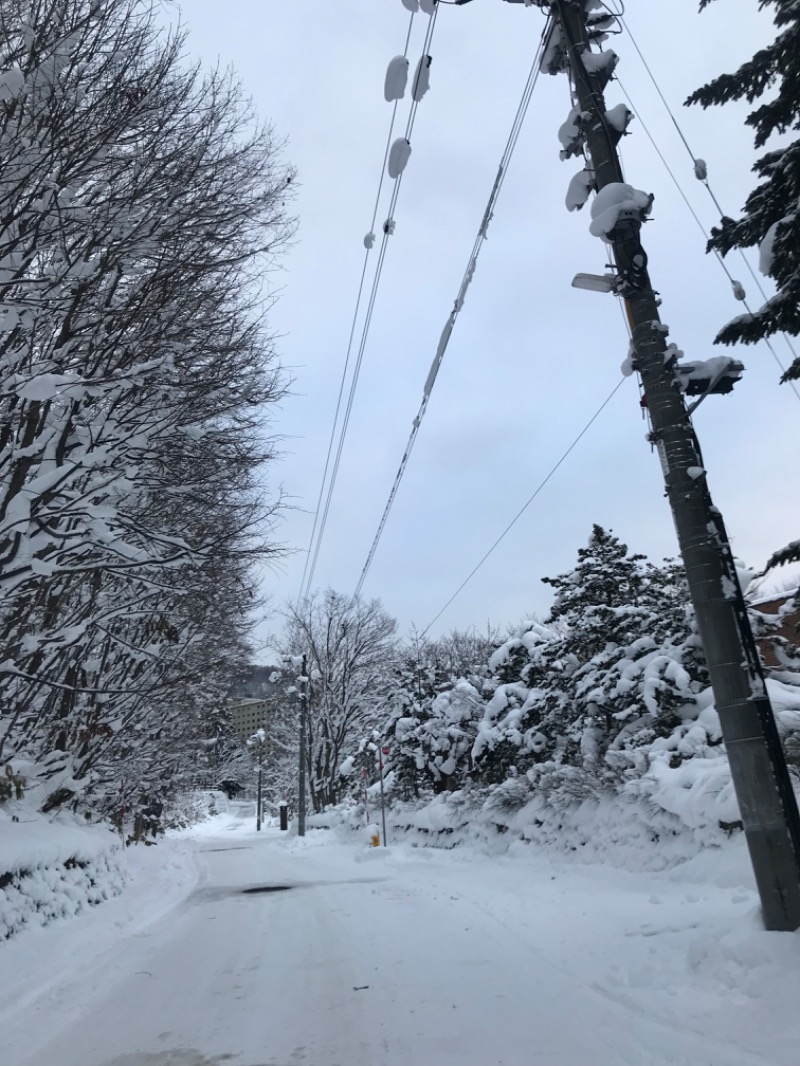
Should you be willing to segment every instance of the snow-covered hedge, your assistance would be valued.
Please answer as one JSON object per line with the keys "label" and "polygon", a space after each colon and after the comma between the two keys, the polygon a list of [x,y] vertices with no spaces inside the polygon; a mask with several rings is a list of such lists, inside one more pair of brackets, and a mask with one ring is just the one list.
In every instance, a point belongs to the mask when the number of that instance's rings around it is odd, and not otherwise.
{"label": "snow-covered hedge", "polygon": [[[697,716],[639,750],[640,762],[621,778],[609,776],[602,768],[544,762],[494,785],[473,785],[416,801],[399,801],[390,775],[385,783],[390,802],[387,812],[389,842],[400,840],[413,845],[451,848],[467,843],[498,854],[518,846],[531,845],[555,849],[592,862],[603,861],[634,869],[664,869],[691,858],[704,848],[719,846],[740,828],[740,815],[724,744],[709,745],[708,738],[719,735],[719,721],[708,690],[697,698]],[[800,687],[772,678],[767,682],[779,729],[785,739],[800,732]],[[363,802],[352,802],[310,819],[312,826],[362,834],[366,818]],[[379,785],[368,789],[369,822],[379,818]]]}
{"label": "snow-covered hedge", "polygon": [[[674,814],[639,796],[608,793],[567,800],[570,784],[562,781],[551,796],[545,791],[532,792],[522,779],[487,789],[468,789],[442,794],[420,806],[409,803],[396,803],[386,812],[389,843],[401,841],[413,846],[447,848],[470,845],[497,855],[529,845],[556,850],[587,862],[603,861],[629,869],[663,870],[693,857],[706,846],[722,845],[728,833],[716,822],[692,829]],[[363,806],[354,804],[311,817],[310,826],[363,835],[364,817]],[[371,809],[370,818],[375,819],[376,813]]]}
{"label": "snow-covered hedge", "polygon": [[124,885],[118,838],[106,828],[79,825],[62,814],[54,823],[20,804],[0,806],[0,941],[13,936],[26,926],[47,924],[57,919],[74,915],[119,893]]}

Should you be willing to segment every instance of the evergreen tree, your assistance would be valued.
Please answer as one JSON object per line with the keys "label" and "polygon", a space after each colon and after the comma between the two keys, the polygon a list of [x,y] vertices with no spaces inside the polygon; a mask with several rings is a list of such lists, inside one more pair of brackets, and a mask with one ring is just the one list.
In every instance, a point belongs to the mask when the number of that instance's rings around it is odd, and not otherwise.
{"label": "evergreen tree", "polygon": [[671,562],[657,568],[640,555],[633,555],[612,533],[595,525],[587,547],[579,550],[576,569],[545,581],[558,590],[550,619],[566,621],[568,631],[548,651],[551,678],[542,688],[541,730],[564,761],[607,772],[628,766],[629,759],[613,754],[639,748],[659,735],[667,735],[681,722],[685,707],[691,716],[695,696],[707,680],[702,655],[694,633],[683,569]]}
{"label": "evergreen tree", "polygon": [[421,637],[413,630],[409,643],[401,649],[393,674],[393,682],[389,696],[389,714],[379,729],[385,746],[389,747],[390,753],[387,760],[387,772],[393,773],[393,787],[401,799],[416,798],[432,789],[432,778],[428,770],[423,738],[431,718],[433,703],[445,679],[436,644]]}
{"label": "evergreen tree", "polygon": [[492,656],[491,697],[486,706],[473,751],[477,771],[487,784],[501,781],[510,774],[526,773],[539,763],[581,764],[583,751],[595,748],[615,732],[611,709],[601,711],[597,689],[600,673],[622,656],[622,650],[653,626],[653,613],[639,602],[653,586],[653,570],[642,565],[645,557],[629,554],[628,549],[612,532],[594,524],[587,546],[578,550],[578,562],[572,570],[542,581],[556,589],[555,601],[544,626],[528,622]]}
{"label": "evergreen tree", "polygon": [[484,687],[488,698],[472,752],[476,773],[484,784],[495,784],[528,771],[533,764],[552,756],[554,746],[542,731],[542,720],[546,712],[548,691],[557,690],[552,680],[559,667],[554,660],[553,650],[558,644],[558,632],[532,621],[523,624],[492,656],[489,664],[491,675]]}
{"label": "evergreen tree", "polygon": [[472,769],[471,753],[483,707],[482,693],[484,688],[487,661],[493,649],[493,635],[491,631],[484,636],[473,630],[453,632],[436,640],[427,640],[413,631],[407,644],[402,648],[389,701],[390,711],[379,732],[390,753],[386,761],[387,774],[392,773],[392,786],[403,799],[462,787]]}
{"label": "evergreen tree", "polygon": [[[761,246],[761,270],[773,278],[778,292],[756,313],[739,317],[721,329],[716,341],[725,344],[756,342],[779,331],[794,335],[800,334],[800,137],[765,152],[752,168],[761,180],[747,199],[741,219],[723,218],[720,227],[713,229],[709,247],[725,256],[731,249]],[[774,7],[775,40],[732,74],[724,74],[695,91],[686,102],[707,107],[743,99],[758,104],[745,121],[755,132],[755,148],[763,148],[774,134],[783,135],[800,128],[800,7],[795,0],[761,0],[759,7]],[[800,358],[794,360],[782,380],[800,379]],[[768,100],[761,100],[772,89],[778,90]],[[700,0],[702,10],[711,0]]]}

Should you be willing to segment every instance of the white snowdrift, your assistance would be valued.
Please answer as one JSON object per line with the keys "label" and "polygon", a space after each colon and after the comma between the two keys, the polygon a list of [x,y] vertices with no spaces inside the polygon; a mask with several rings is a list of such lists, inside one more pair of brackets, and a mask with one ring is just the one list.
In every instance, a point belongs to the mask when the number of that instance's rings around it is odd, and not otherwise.
{"label": "white snowdrift", "polygon": [[106,827],[82,824],[65,814],[52,821],[21,805],[8,805],[0,807],[0,875],[48,865],[62,864],[71,859],[89,863],[119,847],[119,838]]}
{"label": "white snowdrift", "polygon": [[11,811],[0,807],[0,943],[29,926],[42,926],[61,918],[73,916],[119,893],[124,885],[119,842],[113,833],[102,827],[83,827],[64,815],[52,822],[19,804]]}
{"label": "white snowdrift", "polygon": [[[533,784],[523,775],[494,786],[476,786],[442,794],[421,803],[393,801],[387,810],[388,840],[448,849],[471,844],[496,855],[521,844],[535,845],[588,862],[602,862],[632,870],[661,870],[680,865],[707,850],[723,847],[731,836],[740,835],[740,815],[724,744],[709,745],[709,737],[720,737],[719,720],[708,690],[701,698],[698,719],[684,723],[669,737],[655,740],[649,748],[641,750],[642,769],[630,771],[623,779],[611,783],[602,770],[544,763],[537,767]],[[781,735],[796,731],[800,722],[800,687],[769,678],[767,685]],[[354,803],[311,818],[311,826],[359,832],[364,820],[363,804]],[[371,814],[380,797],[371,796]]]}

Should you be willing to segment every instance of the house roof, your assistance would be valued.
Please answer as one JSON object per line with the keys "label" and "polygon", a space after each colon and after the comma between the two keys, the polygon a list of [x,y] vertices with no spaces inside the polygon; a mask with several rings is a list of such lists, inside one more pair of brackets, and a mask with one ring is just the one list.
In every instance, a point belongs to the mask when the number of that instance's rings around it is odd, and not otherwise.
{"label": "house roof", "polygon": [[800,599],[797,594],[800,590],[794,589],[749,604],[749,608],[765,616],[777,616],[788,602],[795,599],[795,606],[782,616],[780,623],[770,636],[759,638],[757,642],[761,653],[764,666],[771,669],[779,668],[783,665],[775,654],[774,643],[775,638],[781,638],[800,650]]}

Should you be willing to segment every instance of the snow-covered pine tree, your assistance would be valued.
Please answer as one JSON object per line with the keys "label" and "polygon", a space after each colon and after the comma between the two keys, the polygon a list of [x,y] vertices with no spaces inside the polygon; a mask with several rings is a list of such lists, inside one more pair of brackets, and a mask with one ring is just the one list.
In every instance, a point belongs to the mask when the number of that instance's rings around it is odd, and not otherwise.
{"label": "snow-covered pine tree", "polygon": [[496,784],[511,776],[526,772],[533,764],[553,756],[554,746],[542,731],[542,722],[548,708],[548,694],[559,691],[562,664],[558,658],[558,642],[564,627],[546,627],[534,620],[521,624],[513,634],[495,650],[488,662],[488,676],[483,689],[486,701],[472,751],[476,777],[484,784]]}
{"label": "snow-covered pine tree", "polygon": [[474,628],[454,631],[433,641],[413,631],[400,648],[387,701],[388,712],[378,726],[378,734],[389,752],[385,760],[385,768],[395,794],[405,799],[462,787],[468,781],[472,768],[471,753],[483,707],[482,695],[487,671],[486,664],[493,650],[496,637],[491,628],[483,635]]}
{"label": "snow-covered pine tree", "polygon": [[628,554],[628,549],[613,533],[595,524],[586,547],[578,550],[578,563],[573,570],[552,578],[546,577],[541,580],[555,589],[555,596],[548,622],[564,622],[573,633],[572,647],[584,658],[588,658],[611,641],[617,642],[630,636],[631,617],[618,608],[632,606],[637,602],[643,583],[642,562],[645,556]]}
{"label": "snow-covered pine tree", "polygon": [[546,582],[558,590],[549,620],[566,622],[567,632],[550,650],[555,665],[564,664],[561,676],[545,688],[541,731],[555,741],[562,760],[601,770],[626,766],[627,758],[615,758],[611,752],[641,747],[659,735],[669,734],[679,723],[685,707],[688,715],[706,678],[688,604],[688,592],[682,569],[672,562],[659,569],[640,555],[628,555],[628,549],[610,532],[595,525],[587,547],[579,550],[576,568]]}
{"label": "snow-covered pine tree", "polygon": [[398,657],[393,671],[387,703],[389,712],[378,727],[383,746],[390,748],[386,763],[387,773],[391,774],[395,794],[402,799],[418,798],[431,790],[432,780],[427,763],[427,755],[423,740],[432,712],[432,705],[445,679],[445,675],[435,642],[426,640],[412,629],[409,639],[398,651]]}
{"label": "snow-covered pine tree", "polygon": [[[776,133],[783,141],[761,155],[752,168],[761,180],[747,198],[741,219],[722,218],[720,226],[713,229],[709,247],[724,255],[733,249],[759,246],[761,270],[775,281],[776,293],[755,314],[739,316],[721,330],[716,339],[719,344],[754,343],[779,331],[796,337],[800,332],[800,136],[796,135],[800,127],[800,6],[793,0],[763,0],[758,6],[774,8],[773,19],[777,33],[773,42],[759,51],[734,73],[721,75],[690,95],[686,103],[707,107],[743,99],[757,104],[745,121],[755,132],[755,146],[761,150]],[[766,568],[800,561],[800,540],[796,540],[773,554]],[[795,358],[781,380],[800,380],[800,357]],[[700,0],[701,11],[712,0]]]}
{"label": "snow-covered pine tree", "polygon": [[[746,201],[741,219],[723,218],[720,226],[713,230],[709,247],[724,255],[734,248],[760,247],[762,272],[772,277],[778,291],[758,312],[735,319],[721,330],[716,340],[722,344],[754,343],[779,331],[800,335],[800,138],[796,137],[763,153],[752,168],[761,180]],[[777,34],[773,42],[759,51],[734,73],[721,75],[690,95],[686,103],[707,107],[744,99],[757,104],[745,121],[755,132],[755,146],[762,149],[775,134],[785,135],[800,128],[800,7],[795,0],[761,0],[759,7],[771,7]],[[794,360],[782,380],[800,379],[800,358]],[[711,0],[701,0],[702,10]]]}

